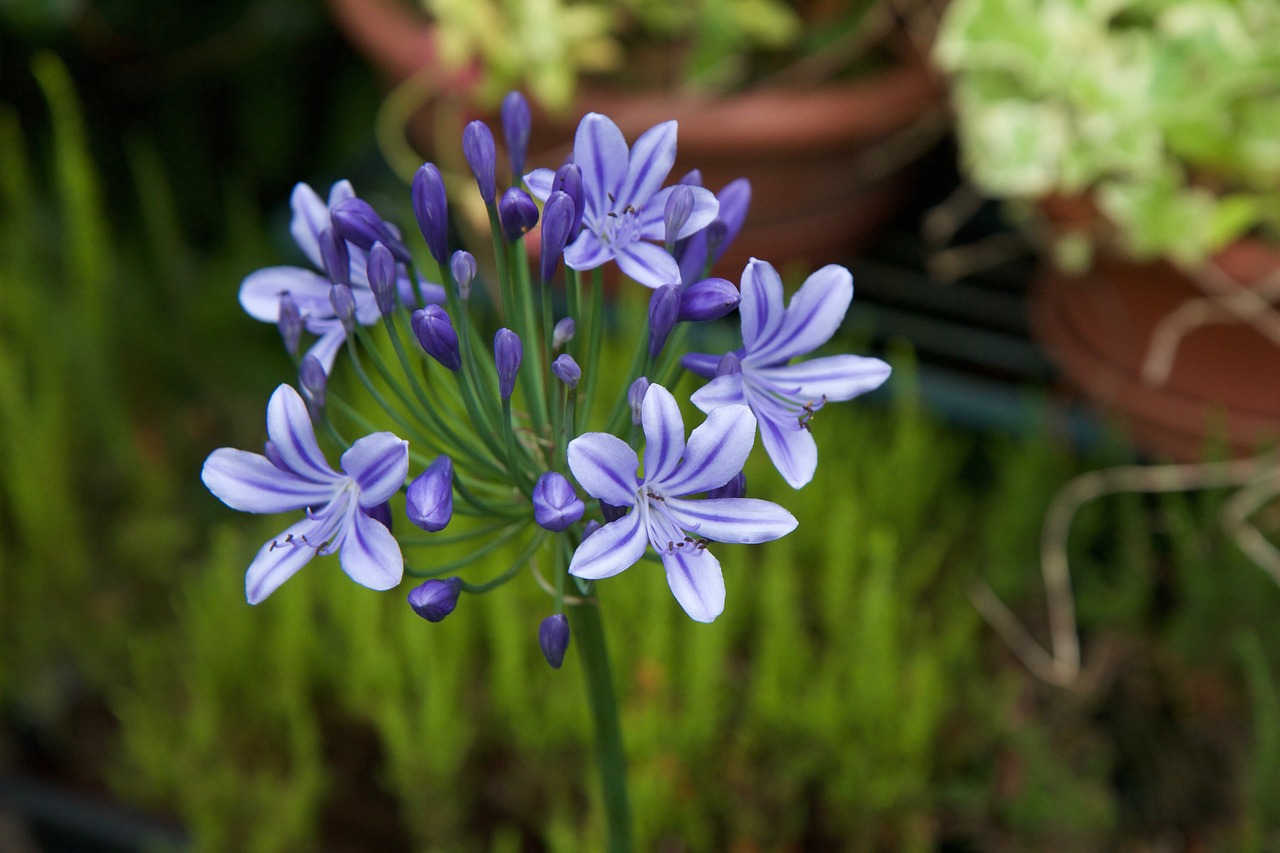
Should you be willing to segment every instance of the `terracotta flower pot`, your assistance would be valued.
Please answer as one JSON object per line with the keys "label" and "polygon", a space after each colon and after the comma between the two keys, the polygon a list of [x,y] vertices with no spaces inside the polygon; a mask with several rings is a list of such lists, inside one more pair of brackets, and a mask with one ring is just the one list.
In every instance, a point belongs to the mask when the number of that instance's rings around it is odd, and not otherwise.
{"label": "terracotta flower pot", "polygon": [[[1280,438],[1280,348],[1252,326],[1225,315],[1193,329],[1180,338],[1165,381],[1155,384],[1143,376],[1154,334],[1163,321],[1187,302],[1206,295],[1187,275],[1164,263],[1140,264],[1107,258],[1078,279],[1050,269],[1041,276],[1032,301],[1032,319],[1035,330],[1068,379],[1108,411],[1118,414],[1139,444],[1150,452],[1188,461],[1202,459],[1210,436],[1225,436],[1234,455],[1255,453],[1263,443]],[[1231,281],[1226,287],[1247,287],[1280,269],[1280,247],[1255,240],[1242,240],[1213,259]]]}
{"label": "terracotta flower pot", "polygon": [[[920,56],[867,79],[804,89],[756,89],[716,98],[683,97],[660,91],[633,93],[584,84],[568,116],[537,115],[529,160],[532,165],[557,165],[568,151],[578,117],[590,110],[610,115],[630,141],[657,122],[675,118],[679,123],[679,156],[672,178],[694,167],[701,169],[706,187],[717,189],[737,177],[749,177],[753,188],[752,211],[731,255],[723,261],[719,273],[735,280],[750,254],[781,264],[793,261],[822,262],[847,255],[864,242],[893,210],[900,193],[904,165],[927,148],[945,129],[938,81]],[[354,44],[389,80],[400,81],[433,65],[437,54],[431,23],[397,0],[329,0],[334,17]],[[464,97],[474,77],[465,73],[432,81],[444,97]],[[419,150],[429,157],[433,135],[429,120],[411,124],[409,131]],[[474,113],[495,123],[495,116]]]}

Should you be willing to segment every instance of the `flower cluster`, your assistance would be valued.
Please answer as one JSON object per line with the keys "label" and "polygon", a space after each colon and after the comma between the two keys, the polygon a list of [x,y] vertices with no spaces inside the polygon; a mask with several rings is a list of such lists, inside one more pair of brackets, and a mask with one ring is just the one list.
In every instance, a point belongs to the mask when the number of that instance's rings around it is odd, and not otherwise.
{"label": "flower cluster", "polygon": [[[357,584],[380,591],[398,586],[406,573],[424,580],[407,594],[413,611],[433,622],[450,615],[462,595],[486,592],[529,570],[551,597],[550,613],[538,627],[539,642],[550,665],[559,667],[570,639],[565,611],[591,595],[595,584],[653,555],[680,606],[696,621],[713,621],[725,607],[725,583],[711,543],[761,543],[787,535],[798,523],[781,505],[747,495],[743,470],[759,432],[764,450],[789,486],[800,489],[816,474],[813,420],[826,403],[850,399],[885,382],[890,368],[879,359],[837,355],[798,360],[829,342],[853,299],[852,278],[841,266],[816,271],[785,305],[782,279],[767,261],[752,259],[737,284],[708,274],[740,229],[750,201],[750,185],[738,180],[713,193],[695,171],[666,186],[675,161],[677,123],[658,124],[629,146],[619,128],[603,114],[582,118],[568,163],[524,173],[530,111],[516,94],[502,109],[511,185],[501,188],[495,136],[481,121],[466,127],[462,148],[490,217],[494,250],[492,266],[450,246],[446,186],[439,170],[428,162],[414,176],[410,198],[426,251],[417,250],[344,181],[333,186],[326,201],[304,184],[292,194],[292,235],[312,267],[275,266],[249,274],[240,289],[240,302],[253,318],[276,324],[298,368],[297,388],[281,384],[267,404],[267,440],[261,454],[223,447],[209,455],[201,476],[212,493],[233,509],[260,514],[304,510],[306,515],[262,546],[245,576],[248,602],[262,602],[314,556],[337,553],[341,567]],[[605,348],[604,267],[611,264],[648,290],[647,321],[625,374]],[[738,310],[742,346],[725,353],[683,353],[690,325],[721,319]],[[708,380],[688,399],[706,417],[687,433],[676,389],[685,371]],[[486,581],[464,574],[497,552],[515,559]],[[487,288],[497,314],[472,309],[472,288]],[[341,453],[340,472],[329,466],[316,433]]]}

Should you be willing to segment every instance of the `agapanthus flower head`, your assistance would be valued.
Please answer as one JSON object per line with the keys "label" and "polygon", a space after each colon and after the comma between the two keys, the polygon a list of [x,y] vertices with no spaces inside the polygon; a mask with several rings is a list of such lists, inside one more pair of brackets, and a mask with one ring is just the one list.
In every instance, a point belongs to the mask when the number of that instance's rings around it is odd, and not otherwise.
{"label": "agapanthus flower head", "polygon": [[[565,263],[575,270],[590,270],[614,259],[625,274],[651,288],[680,281],[679,265],[663,248],[646,241],[666,239],[666,230],[663,218],[670,188],[660,189],[675,160],[677,128],[674,120],[660,124],[643,133],[630,148],[616,124],[606,116],[589,112],[578,125],[572,160],[582,171],[584,202],[581,234],[565,249]],[[682,239],[705,227],[717,214],[718,202],[711,192],[699,187],[691,189],[695,203],[687,221],[676,237]],[[541,168],[526,175],[526,183],[535,196],[545,201],[555,188],[555,172]]]}
{"label": "agapanthus flower head", "polygon": [[492,131],[483,121],[473,119],[463,130],[463,150],[464,156],[477,182],[480,194],[486,205],[494,204],[496,196],[496,148]]}
{"label": "agapanthus flower head", "polygon": [[538,525],[552,532],[561,532],[580,519],[585,511],[585,504],[577,495],[572,486],[564,476],[557,472],[546,472],[537,481],[532,492],[532,499],[535,520]]}
{"label": "agapanthus flower head", "polygon": [[441,621],[455,610],[461,588],[461,580],[455,576],[447,579],[428,579],[411,590],[407,597],[408,602],[415,613],[430,622],[436,623]]}
{"label": "agapanthus flower head", "polygon": [[743,498],[696,499],[691,497],[723,486],[742,470],[754,442],[755,420],[747,406],[727,406],[714,410],[687,440],[678,405],[668,390],[654,383],[644,396],[641,423],[645,439],[643,476],[639,476],[640,460],[635,451],[618,437],[605,433],[586,433],[568,445],[568,463],[575,478],[587,493],[610,505],[631,509],[626,515],[608,523],[577,547],[568,570],[577,577],[599,579],[615,575],[636,563],[651,545],[661,558],[671,590],[682,607],[696,621],[710,622],[724,610],[725,590],[720,565],[707,548],[709,542],[757,543],[779,538],[795,528],[797,520],[781,507],[763,500]]}
{"label": "agapanthus flower head", "polygon": [[726,316],[739,305],[740,297],[737,287],[726,279],[712,277],[696,281],[681,289],[678,319],[682,321],[711,321]]}
{"label": "agapanthus flower head", "polygon": [[528,193],[521,189],[513,187],[505,191],[498,204],[499,221],[506,239],[511,242],[519,240],[537,224],[539,215],[537,206]]}
{"label": "agapanthus flower head", "polygon": [[458,250],[453,253],[450,261],[452,275],[457,285],[459,298],[465,301],[470,297],[472,283],[477,273],[477,264],[473,254],[464,250]]}
{"label": "agapanthus flower head", "polygon": [[518,335],[510,329],[502,328],[495,334],[494,347],[495,365],[498,377],[500,395],[504,401],[509,399],[513,393],[516,379],[523,357],[523,345]]}
{"label": "agapanthus flower head", "polygon": [[296,300],[288,290],[280,293],[279,300],[278,327],[287,352],[292,356],[297,354],[303,329],[303,319]]}
{"label": "agapanthus flower head", "polygon": [[387,528],[363,511],[386,502],[403,484],[408,468],[408,444],[390,433],[381,431],[357,440],[341,457],[341,474],[332,469],[321,452],[304,401],[292,387],[281,384],[273,394],[267,408],[267,431],[273,458],[232,448],[215,449],[203,465],[202,480],[212,493],[233,509],[255,513],[273,513],[306,509],[307,516],[262,546],[246,573],[246,597],[252,605],[261,602],[316,555],[339,553],[342,569],[360,585],[377,590],[391,589],[402,580],[403,559],[398,543]]}
{"label": "agapanthus flower head", "polygon": [[417,222],[430,252],[437,264],[444,264],[447,258],[448,210],[445,186],[438,168],[433,163],[425,163],[416,171],[411,188],[411,200]]}
{"label": "agapanthus flower head", "polygon": [[649,305],[649,355],[655,359],[661,352],[678,319],[681,305],[681,289],[679,284],[668,284],[653,291]]}
{"label": "agapanthus flower head", "polygon": [[576,323],[572,317],[565,317],[558,320],[553,328],[552,341],[552,346],[553,350],[558,350],[562,348],[570,341],[574,338],[576,331]]}
{"label": "agapanthus flower head", "polygon": [[570,627],[567,617],[563,614],[554,614],[547,617],[539,624],[539,643],[545,658],[550,666],[554,669],[561,668],[570,640]]}
{"label": "agapanthus flower head", "polygon": [[340,202],[331,209],[330,216],[334,232],[348,242],[367,251],[371,249],[374,243],[380,242],[389,249],[397,261],[407,263],[411,260],[410,254],[400,238],[399,232],[387,223],[369,203],[357,197],[353,197]]}
{"label": "agapanthus flower head", "polygon": [[581,376],[581,368],[573,358],[567,353],[562,353],[556,358],[551,367],[553,374],[571,389],[576,388]]}
{"label": "agapanthus flower head", "polygon": [[422,349],[443,366],[452,371],[458,371],[462,364],[458,335],[447,312],[438,305],[429,305],[412,313],[411,318],[411,327]]}
{"label": "agapanthus flower head", "polygon": [[700,375],[715,378],[692,396],[692,402],[706,413],[726,405],[748,404],[758,420],[765,450],[786,481],[795,489],[811,481],[817,466],[817,449],[809,427],[814,414],[827,402],[847,400],[882,385],[891,368],[879,359],[840,354],[792,364],[791,360],[824,345],[840,326],[853,296],[852,276],[845,268],[831,264],[812,274],[784,308],[782,280],[770,264],[753,258],[743,273],[739,308],[744,346],[736,355],[739,365],[737,372],[719,374],[720,355],[688,354],[681,360],[685,367]]}
{"label": "agapanthus flower head", "polygon": [[446,528],[452,518],[453,506],[453,467],[451,459],[446,455],[440,455],[419,475],[410,484],[406,492],[406,515],[414,525],[429,532],[438,532]]}
{"label": "agapanthus flower head", "polygon": [[391,250],[381,241],[375,241],[369,250],[366,267],[367,279],[379,310],[384,317],[390,315],[396,308],[396,260]]}
{"label": "agapanthus flower head", "polygon": [[511,91],[504,97],[501,107],[501,116],[505,142],[513,176],[523,174],[532,123],[531,113],[527,102],[523,95],[516,91]]}

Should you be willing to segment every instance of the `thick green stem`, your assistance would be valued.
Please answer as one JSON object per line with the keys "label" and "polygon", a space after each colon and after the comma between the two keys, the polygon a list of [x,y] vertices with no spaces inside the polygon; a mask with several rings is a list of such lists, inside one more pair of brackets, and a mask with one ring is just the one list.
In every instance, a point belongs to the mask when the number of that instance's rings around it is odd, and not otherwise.
{"label": "thick green stem", "polygon": [[594,601],[567,607],[573,634],[573,642],[579,651],[595,728],[595,755],[600,778],[607,823],[609,853],[629,853],[631,849],[630,813],[627,790],[625,756],[608,652],[598,602]]}

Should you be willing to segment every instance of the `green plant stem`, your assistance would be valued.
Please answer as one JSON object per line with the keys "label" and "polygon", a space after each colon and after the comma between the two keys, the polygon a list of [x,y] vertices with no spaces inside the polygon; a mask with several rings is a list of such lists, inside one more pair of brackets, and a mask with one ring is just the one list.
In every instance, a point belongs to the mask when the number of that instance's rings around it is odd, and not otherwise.
{"label": "green plant stem", "polygon": [[592,600],[585,603],[567,607],[576,646],[579,652],[595,729],[595,753],[606,815],[609,853],[628,853],[631,849],[631,822],[626,780],[626,762],[610,663],[598,601]]}

